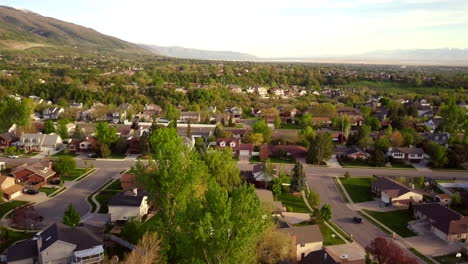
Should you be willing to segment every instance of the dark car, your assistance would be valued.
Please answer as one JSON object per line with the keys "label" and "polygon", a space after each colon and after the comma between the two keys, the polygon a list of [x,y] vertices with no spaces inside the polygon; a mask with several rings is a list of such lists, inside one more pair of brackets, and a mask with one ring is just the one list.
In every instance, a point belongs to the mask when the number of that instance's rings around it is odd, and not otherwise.
{"label": "dark car", "polygon": [[59,185],[61,182],[61,180],[59,179],[54,179],[50,181],[49,180],[49,184],[55,185]]}
{"label": "dark car", "polygon": [[34,189],[27,189],[23,192],[27,194],[33,195],[37,194],[39,191]]}
{"label": "dark car", "polygon": [[361,217],[355,216],[354,218],[353,216],[353,221],[357,223],[362,223],[362,221],[363,221]]}

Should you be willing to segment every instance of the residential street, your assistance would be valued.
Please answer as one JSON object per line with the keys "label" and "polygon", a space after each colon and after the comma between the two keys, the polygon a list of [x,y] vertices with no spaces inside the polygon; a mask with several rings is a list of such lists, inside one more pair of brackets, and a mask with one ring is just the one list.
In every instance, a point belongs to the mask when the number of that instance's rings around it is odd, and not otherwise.
{"label": "residential street", "polygon": [[46,226],[54,222],[61,222],[63,217],[63,213],[71,202],[79,212],[81,216],[84,216],[91,208],[87,200],[87,197],[114,176],[118,175],[121,170],[122,169],[109,167],[110,168],[100,168],[95,172],[74,185],[73,186],[54,198],[34,206],[44,218],[42,225]]}

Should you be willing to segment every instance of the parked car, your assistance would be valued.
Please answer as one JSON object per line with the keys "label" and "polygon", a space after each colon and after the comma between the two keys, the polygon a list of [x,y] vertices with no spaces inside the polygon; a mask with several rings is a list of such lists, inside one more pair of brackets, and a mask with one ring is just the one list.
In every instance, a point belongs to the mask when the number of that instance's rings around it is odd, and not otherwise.
{"label": "parked car", "polygon": [[23,192],[27,194],[33,195],[37,194],[39,191],[35,189],[27,189]]}
{"label": "parked car", "polygon": [[355,216],[354,218],[353,216],[353,221],[356,223],[362,223],[362,221],[363,221],[361,217]]}
{"label": "parked car", "polygon": [[58,185],[62,182],[61,181],[60,179],[54,179],[50,181],[49,180],[49,184],[54,185]]}
{"label": "parked car", "polygon": [[13,159],[17,159],[20,157],[17,155],[9,155],[8,158]]}

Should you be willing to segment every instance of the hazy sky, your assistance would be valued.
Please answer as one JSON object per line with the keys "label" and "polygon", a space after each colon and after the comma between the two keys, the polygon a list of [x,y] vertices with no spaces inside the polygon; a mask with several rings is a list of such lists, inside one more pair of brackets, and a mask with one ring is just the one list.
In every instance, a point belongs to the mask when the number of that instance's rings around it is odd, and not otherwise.
{"label": "hazy sky", "polygon": [[245,52],[264,57],[354,54],[374,50],[420,48],[468,48],[468,0],[234,0],[230,1],[216,0],[0,0],[0,4],[29,9],[37,13],[93,28],[99,31],[131,42],[169,46],[174,45],[193,48],[216,50],[227,50]]}

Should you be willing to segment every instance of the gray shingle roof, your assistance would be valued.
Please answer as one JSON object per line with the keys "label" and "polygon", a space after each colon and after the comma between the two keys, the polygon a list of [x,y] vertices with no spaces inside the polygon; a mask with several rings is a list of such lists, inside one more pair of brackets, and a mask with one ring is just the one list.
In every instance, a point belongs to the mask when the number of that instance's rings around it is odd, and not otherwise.
{"label": "gray shingle roof", "polygon": [[122,206],[139,207],[141,204],[143,199],[146,195],[146,193],[142,192],[138,192],[137,196],[126,194],[126,192],[122,192],[113,196],[110,200],[108,204],[110,206]]}

